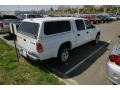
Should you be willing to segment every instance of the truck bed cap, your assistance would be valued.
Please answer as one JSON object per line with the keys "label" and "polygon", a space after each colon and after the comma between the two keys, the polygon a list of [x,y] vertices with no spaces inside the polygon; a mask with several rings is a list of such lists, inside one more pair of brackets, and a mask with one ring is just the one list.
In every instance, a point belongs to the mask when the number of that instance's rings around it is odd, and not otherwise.
{"label": "truck bed cap", "polygon": [[83,18],[71,17],[47,17],[43,18],[33,18],[25,19],[22,21],[35,22],[39,22],[37,23],[45,21],[50,21],[63,20],[73,20],[78,19],[85,20]]}

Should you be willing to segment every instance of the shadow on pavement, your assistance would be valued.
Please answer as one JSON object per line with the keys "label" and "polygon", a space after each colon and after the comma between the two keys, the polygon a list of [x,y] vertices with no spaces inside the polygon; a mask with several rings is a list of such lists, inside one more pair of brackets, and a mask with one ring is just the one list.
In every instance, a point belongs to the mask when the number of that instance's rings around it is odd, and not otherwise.
{"label": "shadow on pavement", "polygon": [[14,39],[15,38],[11,35],[9,34],[4,36],[3,37],[3,38],[9,41]]}
{"label": "shadow on pavement", "polygon": [[[31,61],[33,62],[29,61],[29,63],[30,63],[36,66],[36,65],[41,67],[41,66],[55,74],[63,78],[68,78],[73,77],[82,73],[87,69],[94,63],[95,63],[97,59],[107,51],[107,48],[109,44],[107,42],[101,41],[100,41],[98,45],[93,45],[90,43],[87,44],[74,49],[71,52],[71,54],[69,62],[65,64],[58,63],[56,59],[49,59],[41,62],[39,61],[35,62]],[[89,58],[83,63],[76,68],[72,71],[70,73],[66,74],[66,72],[75,66],[79,63],[84,59],[90,55],[90,54],[94,52],[102,46],[105,45],[106,43],[106,46],[105,46],[97,52],[93,56]]]}

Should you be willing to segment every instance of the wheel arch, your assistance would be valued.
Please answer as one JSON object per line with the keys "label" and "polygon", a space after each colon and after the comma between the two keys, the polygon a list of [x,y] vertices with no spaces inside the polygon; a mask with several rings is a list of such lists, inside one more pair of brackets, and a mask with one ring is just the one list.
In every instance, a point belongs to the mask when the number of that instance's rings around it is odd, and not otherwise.
{"label": "wheel arch", "polygon": [[65,41],[67,42],[62,43],[59,47],[57,54],[58,56],[58,53],[61,47],[66,46],[70,49],[72,48],[72,43],[69,41]]}

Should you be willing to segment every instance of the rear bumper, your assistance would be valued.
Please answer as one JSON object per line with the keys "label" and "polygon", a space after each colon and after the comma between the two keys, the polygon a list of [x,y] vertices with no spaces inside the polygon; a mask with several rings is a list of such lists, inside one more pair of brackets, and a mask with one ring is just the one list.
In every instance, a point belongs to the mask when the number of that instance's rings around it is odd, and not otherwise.
{"label": "rear bumper", "polygon": [[112,62],[108,61],[107,64],[107,78],[111,81],[116,84],[120,84],[120,66],[117,65]]}
{"label": "rear bumper", "polygon": [[[28,51],[20,46],[18,45],[17,44],[17,49],[18,49],[20,54],[25,57],[28,58],[30,58],[32,60],[40,60],[39,55],[39,54],[34,52]],[[23,52],[24,52],[24,53],[23,54]]]}

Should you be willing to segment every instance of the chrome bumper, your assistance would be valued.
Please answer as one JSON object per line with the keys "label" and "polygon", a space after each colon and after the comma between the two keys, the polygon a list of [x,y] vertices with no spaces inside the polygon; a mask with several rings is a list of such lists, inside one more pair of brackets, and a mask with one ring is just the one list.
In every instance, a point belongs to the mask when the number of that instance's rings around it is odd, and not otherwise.
{"label": "chrome bumper", "polygon": [[120,66],[119,66],[112,62],[108,61],[107,64],[107,78],[111,81],[116,84],[120,84]]}
{"label": "chrome bumper", "polygon": [[38,57],[37,53],[32,52],[28,51],[19,45],[17,45],[17,48],[20,54],[25,57],[28,58],[32,59],[33,60],[40,60],[39,55]]}

